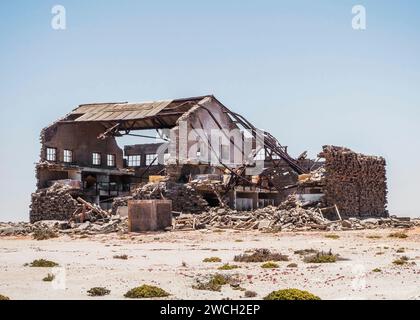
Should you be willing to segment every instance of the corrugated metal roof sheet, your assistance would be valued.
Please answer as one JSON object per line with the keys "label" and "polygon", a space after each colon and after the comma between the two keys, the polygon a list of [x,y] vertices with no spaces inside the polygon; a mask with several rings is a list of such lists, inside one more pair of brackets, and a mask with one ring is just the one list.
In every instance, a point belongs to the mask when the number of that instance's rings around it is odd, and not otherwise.
{"label": "corrugated metal roof sheet", "polygon": [[161,101],[138,103],[118,103],[112,104],[108,103],[104,104],[95,104],[81,105],[72,112],[73,115],[82,115],[75,119],[76,122],[85,121],[103,121],[126,120],[130,120],[141,119],[156,115],[162,110],[172,103],[172,100]]}

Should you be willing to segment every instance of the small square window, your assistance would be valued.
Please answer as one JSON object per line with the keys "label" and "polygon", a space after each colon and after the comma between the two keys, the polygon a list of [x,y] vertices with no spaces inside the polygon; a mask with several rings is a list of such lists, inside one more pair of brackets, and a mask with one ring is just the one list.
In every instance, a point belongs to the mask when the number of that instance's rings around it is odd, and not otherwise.
{"label": "small square window", "polygon": [[153,163],[155,166],[157,163],[157,158],[155,161],[155,159],[157,156],[157,154],[146,154],[146,164],[145,162],[146,166],[152,165],[151,164]]}
{"label": "small square window", "polygon": [[92,153],[92,164],[95,165],[101,165],[101,154],[99,153]]}
{"label": "small square window", "polygon": [[63,160],[65,163],[69,163],[73,162],[73,154],[71,150],[64,150],[63,159]]}
{"label": "small square window", "polygon": [[131,167],[136,167],[141,166],[141,156],[139,155],[129,155],[128,158],[128,166]]}
{"label": "small square window", "polygon": [[47,161],[56,161],[56,150],[57,152],[56,148],[47,148],[47,156],[46,154],[47,158]]}
{"label": "small square window", "polygon": [[115,165],[115,155],[113,154],[108,154],[107,157],[107,166],[112,167],[116,166]]}

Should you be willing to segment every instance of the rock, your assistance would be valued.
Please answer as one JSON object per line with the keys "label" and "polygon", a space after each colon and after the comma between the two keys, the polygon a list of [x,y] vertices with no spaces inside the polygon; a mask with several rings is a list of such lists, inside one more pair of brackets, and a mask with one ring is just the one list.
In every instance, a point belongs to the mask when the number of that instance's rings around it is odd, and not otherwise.
{"label": "rock", "polygon": [[348,220],[343,220],[341,223],[342,226],[346,228],[352,228],[352,223]]}

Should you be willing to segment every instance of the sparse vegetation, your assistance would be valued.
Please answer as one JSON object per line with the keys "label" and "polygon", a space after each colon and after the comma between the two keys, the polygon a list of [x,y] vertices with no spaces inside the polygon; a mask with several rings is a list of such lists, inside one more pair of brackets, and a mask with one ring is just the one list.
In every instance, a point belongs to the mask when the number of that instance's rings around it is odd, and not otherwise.
{"label": "sparse vegetation", "polygon": [[43,278],[43,281],[48,282],[50,282],[54,280],[55,278],[55,276],[54,275],[49,273],[46,277]]}
{"label": "sparse vegetation", "polygon": [[277,263],[273,262],[269,261],[271,262],[267,262],[261,265],[261,268],[272,269],[278,268],[280,266]]}
{"label": "sparse vegetation", "polygon": [[395,251],[398,253],[404,253],[405,251],[405,249],[403,248],[399,248]]}
{"label": "sparse vegetation", "polygon": [[244,296],[247,298],[252,298],[257,296],[257,293],[254,291],[252,291],[248,290],[244,292]]}
{"label": "sparse vegetation", "polygon": [[396,232],[389,234],[389,237],[397,238],[402,239],[404,239],[408,237],[408,235],[406,233],[402,232]]}
{"label": "sparse vegetation", "polygon": [[228,264],[224,264],[224,265],[219,267],[218,269],[221,270],[231,270],[239,268],[240,267],[236,265],[232,265],[227,263]]}
{"label": "sparse vegetation", "polygon": [[114,255],[113,258],[116,259],[126,260],[128,259],[128,255],[124,254],[122,255]]}
{"label": "sparse vegetation", "polygon": [[318,250],[317,250],[310,248],[311,249],[306,249],[298,250],[294,251],[294,254],[302,255],[306,255],[318,253]]}
{"label": "sparse vegetation", "polygon": [[206,282],[197,281],[197,284],[193,286],[193,289],[202,290],[217,291],[221,291],[221,287],[232,282],[232,278],[230,276],[219,274],[215,274],[210,277],[210,279]]}
{"label": "sparse vegetation", "polygon": [[379,268],[376,268],[371,271],[377,273],[379,273],[383,271]]}
{"label": "sparse vegetation", "polygon": [[183,267],[187,267],[188,266],[186,262],[184,261],[183,260],[181,266]]}
{"label": "sparse vegetation", "polygon": [[286,266],[289,268],[296,268],[299,266],[295,263],[292,263]]}
{"label": "sparse vegetation", "polygon": [[328,253],[322,252],[317,252],[316,254],[307,256],[304,258],[304,262],[309,263],[334,263],[337,261],[338,255],[332,254],[331,249]]}
{"label": "sparse vegetation", "polygon": [[243,242],[243,240],[241,239],[236,239],[235,242]]}
{"label": "sparse vegetation", "polygon": [[378,235],[368,235],[367,238],[370,239],[381,239],[382,237]]}
{"label": "sparse vegetation", "polygon": [[218,257],[211,257],[203,259],[203,262],[208,263],[212,263],[221,262],[222,260]]}
{"label": "sparse vegetation", "polygon": [[87,292],[89,296],[104,296],[110,294],[110,290],[103,287],[94,287],[90,289]]}
{"label": "sparse vegetation", "polygon": [[6,296],[0,294],[0,300],[10,300],[10,298]]}
{"label": "sparse vegetation", "polygon": [[307,291],[305,291],[297,289],[284,289],[282,290],[274,291],[265,297],[264,296],[264,300],[321,300],[319,297]]}
{"label": "sparse vegetation", "polygon": [[33,261],[29,264],[25,264],[28,265],[31,267],[48,267],[50,268],[58,266],[58,263],[48,260],[42,259],[38,259]]}
{"label": "sparse vegetation", "polygon": [[405,265],[409,260],[410,259],[406,256],[403,256],[393,261],[393,264],[398,265]]}
{"label": "sparse vegetation", "polygon": [[141,285],[143,286],[136,287],[128,291],[123,297],[135,299],[147,298],[162,297],[166,297],[170,295],[169,293],[162,289],[158,287],[149,285]]}
{"label": "sparse vegetation", "polygon": [[45,240],[58,237],[58,234],[54,231],[50,229],[38,229],[34,231],[33,235],[33,239],[38,240]]}
{"label": "sparse vegetation", "polygon": [[288,257],[289,256],[278,253],[273,253],[269,251],[271,250],[265,249],[258,249],[253,252],[254,253],[249,254],[243,253],[245,254],[235,256],[233,261],[240,262],[258,262],[277,261],[289,261]]}
{"label": "sparse vegetation", "polygon": [[334,239],[338,239],[341,237],[339,235],[335,234],[328,234],[324,236],[327,238]]}

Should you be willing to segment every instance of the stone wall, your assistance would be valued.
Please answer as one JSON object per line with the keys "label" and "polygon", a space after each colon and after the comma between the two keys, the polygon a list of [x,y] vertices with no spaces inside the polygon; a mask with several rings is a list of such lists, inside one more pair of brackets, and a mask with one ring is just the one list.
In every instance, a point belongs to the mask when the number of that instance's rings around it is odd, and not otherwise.
{"label": "stone wall", "polygon": [[319,157],[325,158],[325,185],[324,189],[326,205],[337,205],[340,212],[343,217],[365,217],[369,216],[384,217],[388,217],[387,206],[387,193],[386,162],[384,158],[375,156],[368,156],[354,152],[347,148],[332,146],[324,146],[322,151],[319,155]]}

